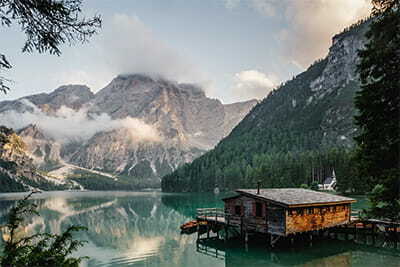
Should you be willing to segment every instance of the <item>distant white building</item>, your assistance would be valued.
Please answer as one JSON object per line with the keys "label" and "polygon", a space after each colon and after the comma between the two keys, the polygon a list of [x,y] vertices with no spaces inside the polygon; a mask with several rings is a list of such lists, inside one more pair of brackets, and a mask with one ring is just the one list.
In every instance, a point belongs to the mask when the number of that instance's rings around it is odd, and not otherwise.
{"label": "distant white building", "polygon": [[320,190],[335,191],[335,190],[337,183],[335,172],[333,169],[332,174],[332,176],[331,177],[327,177],[322,184],[319,184],[318,186]]}

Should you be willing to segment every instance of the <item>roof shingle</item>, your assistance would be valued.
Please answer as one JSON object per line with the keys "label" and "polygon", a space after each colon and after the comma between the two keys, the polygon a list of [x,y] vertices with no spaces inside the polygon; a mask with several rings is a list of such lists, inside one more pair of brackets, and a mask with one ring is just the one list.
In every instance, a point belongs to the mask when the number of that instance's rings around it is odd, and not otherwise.
{"label": "roof shingle", "polygon": [[260,194],[257,194],[257,189],[240,189],[236,190],[237,193],[267,200],[290,207],[291,206],[306,206],[319,205],[336,202],[339,203],[349,203],[357,201],[351,198],[350,198],[332,194],[310,190],[297,188],[282,188],[278,189],[260,189]]}

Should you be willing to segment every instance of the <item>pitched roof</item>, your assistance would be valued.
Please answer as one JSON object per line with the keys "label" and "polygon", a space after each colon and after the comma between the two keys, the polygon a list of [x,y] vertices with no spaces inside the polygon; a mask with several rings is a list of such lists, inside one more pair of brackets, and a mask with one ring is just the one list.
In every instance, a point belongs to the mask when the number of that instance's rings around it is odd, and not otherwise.
{"label": "pitched roof", "polygon": [[260,194],[257,194],[257,189],[240,189],[236,190],[237,193],[251,197],[267,200],[274,203],[288,207],[315,206],[319,205],[330,204],[351,203],[356,201],[354,199],[337,195],[305,189],[295,188],[281,188],[279,189],[260,189]]}
{"label": "pitched roof", "polygon": [[240,195],[235,195],[233,196],[222,198],[222,201],[225,201],[233,199],[240,197]]}
{"label": "pitched roof", "polygon": [[334,178],[335,177],[328,177],[324,180],[323,184],[327,185],[325,184],[331,184]]}

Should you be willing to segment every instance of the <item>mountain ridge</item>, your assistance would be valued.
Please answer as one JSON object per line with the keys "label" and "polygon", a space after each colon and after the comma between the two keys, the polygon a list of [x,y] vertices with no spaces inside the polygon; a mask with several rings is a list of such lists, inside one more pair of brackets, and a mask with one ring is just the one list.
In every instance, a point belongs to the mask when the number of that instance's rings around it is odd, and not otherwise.
{"label": "mountain ridge", "polygon": [[200,86],[189,84],[181,84],[158,77],[154,78],[143,74],[118,75],[105,87],[94,94],[87,86],[79,85],[61,86],[52,92],[28,96],[12,101],[0,101],[0,125],[4,122],[12,123],[27,144],[28,153],[31,157],[35,165],[46,171],[53,171],[67,163],[83,168],[104,171],[113,175],[120,175],[127,183],[131,182],[141,187],[156,187],[160,185],[160,177],[172,171],[183,164],[191,161],[216,145],[222,137],[226,136],[257,102],[256,100],[240,102],[233,105],[223,105],[219,100],[208,98]]}
{"label": "mountain ridge", "polygon": [[263,185],[269,187],[298,187],[302,184],[309,184],[314,180],[320,181],[335,169],[339,173],[345,175],[344,166],[348,163],[340,158],[347,159],[347,150],[353,146],[353,138],[357,130],[353,123],[353,117],[356,113],[353,102],[354,95],[360,87],[355,69],[359,61],[357,51],[365,45],[364,35],[370,22],[366,21],[349,29],[349,30],[334,36],[328,54],[324,59],[318,60],[306,70],[274,90],[250,111],[250,112],[215,148],[199,158],[163,178],[162,187],[163,191],[211,191],[217,186],[226,191],[238,187],[255,187],[257,179],[263,181]]}

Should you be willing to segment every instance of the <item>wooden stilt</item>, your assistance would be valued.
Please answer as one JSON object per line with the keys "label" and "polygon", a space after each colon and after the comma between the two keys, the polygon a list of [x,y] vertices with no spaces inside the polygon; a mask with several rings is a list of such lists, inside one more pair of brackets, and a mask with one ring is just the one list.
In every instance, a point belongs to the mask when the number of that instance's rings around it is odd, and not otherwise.
{"label": "wooden stilt", "polygon": [[376,228],[376,224],[372,224],[372,245],[376,246],[375,245],[376,241],[376,234],[377,230]]}
{"label": "wooden stilt", "polygon": [[227,223],[225,227],[225,242],[228,241],[229,237],[229,230],[230,218],[228,215],[227,222]]}
{"label": "wooden stilt", "polygon": [[354,228],[354,242],[357,242],[358,236],[358,234],[357,223]]}
{"label": "wooden stilt", "polygon": [[198,220],[197,222],[197,240],[201,239],[200,238],[200,225]]}
{"label": "wooden stilt", "polygon": [[269,242],[270,240],[270,247],[274,247],[273,236],[271,233],[270,238]]}
{"label": "wooden stilt", "polygon": [[240,222],[240,233],[242,239],[243,237],[243,217],[241,217]]}
{"label": "wooden stilt", "polygon": [[276,246],[275,245],[280,238],[280,236],[278,235],[271,235],[271,241],[270,243],[272,248]]}

